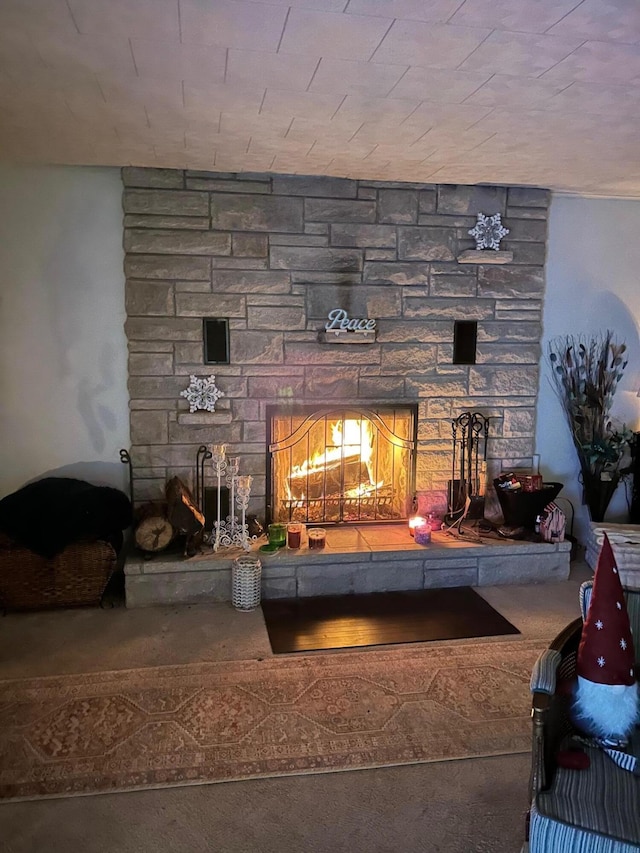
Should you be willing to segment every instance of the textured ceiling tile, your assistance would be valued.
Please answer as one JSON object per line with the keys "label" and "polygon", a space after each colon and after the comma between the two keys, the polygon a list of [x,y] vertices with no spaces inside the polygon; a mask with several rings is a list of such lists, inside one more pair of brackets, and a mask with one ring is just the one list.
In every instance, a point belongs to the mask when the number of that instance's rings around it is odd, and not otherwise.
{"label": "textured ceiling tile", "polygon": [[368,15],[377,15],[392,18],[406,19],[437,23],[445,23],[460,5],[460,0],[350,0],[346,9],[346,13]]}
{"label": "textured ceiling tile", "polygon": [[268,89],[260,112],[266,115],[273,113],[303,118],[307,117],[317,119],[330,119],[339,107],[342,99],[339,95],[322,95],[314,93],[286,91],[275,89]]}
{"label": "textured ceiling tile", "polygon": [[627,45],[592,41],[585,44],[545,74],[545,78],[557,81],[565,81],[625,83],[634,81],[640,74],[640,47]]}
{"label": "textured ceiling tile", "polygon": [[317,59],[313,57],[281,53],[276,53],[229,50],[226,81],[228,84],[247,87],[272,87],[280,89],[306,90],[317,64]]}
{"label": "textured ceiling tile", "polygon": [[35,37],[34,43],[46,65],[54,69],[63,69],[86,74],[104,71],[118,71],[135,73],[135,68],[128,39],[112,39],[99,36],[79,35],[56,38],[52,35],[45,38]]}
{"label": "textured ceiling tile", "polygon": [[44,64],[33,43],[31,36],[25,31],[11,27],[11,28],[0,28],[0,63],[20,65],[30,64],[34,66],[44,67]]}
{"label": "textured ceiling tile", "polygon": [[538,76],[566,57],[579,46],[580,41],[560,37],[496,31],[461,65],[461,70],[520,76]]}
{"label": "textured ceiling tile", "polygon": [[197,87],[185,84],[184,93],[185,109],[197,115],[201,109],[207,112],[220,111],[241,112],[246,111],[257,114],[265,92],[259,89],[246,89],[223,85]]}
{"label": "textured ceiling tile", "polygon": [[530,78],[512,77],[501,75],[494,75],[481,87],[466,99],[465,104],[477,104],[491,106],[512,106],[516,108],[536,108],[542,106],[561,91],[566,84],[556,83],[552,81]]}
{"label": "textured ceiling tile", "polygon": [[272,6],[238,0],[218,0],[214,3],[204,3],[200,0],[180,0],[181,28],[183,43],[207,44],[240,49],[273,51],[277,50],[287,11],[286,7]]}
{"label": "textured ceiling tile", "polygon": [[278,5],[288,7],[306,9],[312,9],[321,11],[340,12],[344,10],[346,0],[253,0],[253,2],[264,3],[271,5]]}
{"label": "textured ceiling tile", "polygon": [[197,45],[186,45],[176,41],[166,42],[144,39],[132,39],[131,43],[136,67],[138,75],[143,78],[147,77],[187,82],[192,84],[205,86],[224,82],[227,51],[221,47]]}
{"label": "textured ceiling tile", "polygon": [[253,135],[277,134],[281,142],[285,141],[284,137],[291,124],[291,117],[287,115],[281,115],[276,113],[268,114],[247,114],[243,112],[223,112],[220,121],[220,133],[246,133]]}
{"label": "textured ceiling tile", "polygon": [[0,4],[0,33],[14,27],[18,27],[28,32],[54,32],[62,34],[75,34],[77,29],[69,10],[66,0],[3,0]]}
{"label": "textured ceiling tile", "polygon": [[182,43],[176,29],[175,0],[0,0],[0,155],[22,161],[241,170],[265,170],[390,180],[525,184],[619,196],[640,195],[639,139],[640,129],[640,2],[617,0],[413,0],[181,0]]}
{"label": "textured ceiling tile", "polygon": [[313,141],[319,137],[340,139],[346,142],[350,139],[362,124],[356,119],[335,118],[327,122],[312,118],[295,117],[287,133],[287,138]]}
{"label": "textured ceiling tile", "polygon": [[389,124],[396,126],[405,120],[418,108],[420,101],[415,99],[377,98],[369,98],[351,95],[345,98],[336,114],[336,118],[349,117],[362,122],[368,121]]}
{"label": "textured ceiling tile", "polygon": [[576,112],[615,116],[619,113],[621,101],[625,103],[629,109],[640,113],[640,87],[595,83],[573,83],[544,104],[544,109],[559,111],[565,113]]}
{"label": "textured ceiling tile", "polygon": [[385,144],[410,145],[416,141],[428,128],[403,125],[396,126],[374,122],[364,122],[353,138],[359,142],[373,145],[378,144]]}
{"label": "textured ceiling tile", "polygon": [[489,79],[489,75],[452,70],[448,71],[412,66],[390,93],[391,97],[408,98],[414,97],[424,100],[452,103],[460,103],[473,93]]}
{"label": "textured ceiling tile", "polygon": [[481,26],[518,32],[543,33],[573,8],[579,0],[535,0],[535,4],[528,0],[466,0],[452,17],[450,23],[471,26]]}
{"label": "textured ceiling tile", "polygon": [[310,85],[310,91],[325,93],[334,93],[346,95],[377,96],[382,97],[386,96],[407,70],[408,65],[389,65],[371,62],[362,62],[327,58],[323,57]]}
{"label": "textured ceiling tile", "polygon": [[72,115],[83,128],[103,129],[113,127],[118,122],[122,128],[128,127],[137,128],[147,127],[146,115],[142,106],[135,106],[126,110],[104,104],[99,110],[92,104],[88,104],[79,100],[69,100],[69,109]]}
{"label": "textured ceiling tile", "polygon": [[119,37],[143,37],[177,41],[179,37],[178,0],[103,0],[68,0],[73,17],[80,33]]}
{"label": "textured ceiling tile", "polygon": [[328,165],[330,158],[325,159],[311,155],[306,157],[301,157],[284,153],[286,154],[278,154],[275,159],[272,167],[275,171],[286,174],[328,174]]}
{"label": "textured ceiling tile", "polygon": [[392,22],[389,18],[354,15],[292,9],[288,18],[280,50],[286,53],[300,53],[318,58],[326,56],[354,60],[368,60],[375,50]]}
{"label": "textured ceiling tile", "polygon": [[45,68],[44,64],[35,66],[27,64],[10,64],[4,70],[1,87],[13,86],[23,97],[28,98],[31,93],[38,93],[44,97],[51,97],[52,93],[64,95],[69,94],[76,94],[95,97],[104,100],[95,75],[78,76],[73,74],[68,74],[64,69],[57,71]]}
{"label": "textured ceiling tile", "polygon": [[579,36],[585,39],[603,41],[607,40],[631,43],[640,42],[640,7],[637,0],[586,0],[550,29],[550,34]]}
{"label": "textured ceiling tile", "polygon": [[432,25],[420,22],[396,20],[373,57],[374,61],[400,64],[405,63],[432,68],[445,68],[454,69],[476,49],[491,31],[485,28],[456,27],[445,25]]}
{"label": "textured ceiling tile", "polygon": [[217,170],[226,171],[268,171],[274,158],[273,154],[265,156],[261,155],[255,156],[248,153],[235,151],[229,152],[224,152],[216,151],[215,166]]}
{"label": "textured ceiling tile", "polygon": [[328,166],[332,174],[344,177],[348,175],[354,179],[367,180],[373,180],[378,171],[379,167],[366,161],[357,162],[355,163],[345,156],[337,157],[331,160]]}
{"label": "textured ceiling tile", "polygon": [[433,103],[424,101],[413,113],[404,124],[427,128],[445,124],[452,126],[459,130],[465,130],[478,122],[491,112],[490,108],[471,104],[464,104],[460,105]]}
{"label": "textured ceiling tile", "polygon": [[436,149],[440,150],[444,148],[450,153],[466,152],[472,150],[493,137],[495,132],[474,127],[464,132],[455,127],[445,125],[438,127],[434,127],[421,136],[411,147],[416,150],[423,151],[426,157],[430,150]]}
{"label": "textured ceiling tile", "polygon": [[105,100],[109,104],[117,107],[126,108],[135,104],[142,104],[150,108],[162,107],[168,109],[181,109],[183,105],[182,87],[180,83],[163,81],[153,78],[140,78],[128,76],[111,74],[100,74],[97,79]]}
{"label": "textured ceiling tile", "polygon": [[346,143],[335,140],[321,138],[317,140],[309,152],[318,157],[326,156],[328,158],[336,157],[343,154],[357,160],[363,159],[372,153],[377,147],[373,144],[358,141],[357,138],[350,142]]}

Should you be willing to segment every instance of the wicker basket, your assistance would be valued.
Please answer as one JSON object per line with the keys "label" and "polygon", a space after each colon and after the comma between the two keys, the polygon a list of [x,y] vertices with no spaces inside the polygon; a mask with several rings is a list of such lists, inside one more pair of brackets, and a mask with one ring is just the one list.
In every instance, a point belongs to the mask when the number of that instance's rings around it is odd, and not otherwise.
{"label": "wicker basket", "polygon": [[97,540],[77,542],[68,546],[53,559],[47,559],[3,536],[0,540],[0,607],[6,610],[31,610],[64,607],[99,605],[109,580],[116,566],[117,556],[112,546],[106,542]]}

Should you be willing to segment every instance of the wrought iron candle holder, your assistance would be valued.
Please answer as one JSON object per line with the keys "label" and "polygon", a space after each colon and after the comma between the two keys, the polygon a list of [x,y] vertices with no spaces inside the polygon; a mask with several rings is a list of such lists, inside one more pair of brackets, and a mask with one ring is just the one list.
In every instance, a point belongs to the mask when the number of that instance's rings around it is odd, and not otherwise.
{"label": "wrought iron candle holder", "polygon": [[[211,460],[217,479],[217,519],[214,523],[213,548],[216,553],[220,548],[235,547],[241,547],[246,551],[250,550],[250,543],[254,537],[249,536],[246,516],[253,478],[248,475],[239,475],[239,457],[226,457],[226,444],[220,444],[211,446]],[[230,492],[230,513],[224,521],[221,517],[221,486],[223,477]],[[235,513],[236,507],[241,510],[241,519],[240,524]]]}

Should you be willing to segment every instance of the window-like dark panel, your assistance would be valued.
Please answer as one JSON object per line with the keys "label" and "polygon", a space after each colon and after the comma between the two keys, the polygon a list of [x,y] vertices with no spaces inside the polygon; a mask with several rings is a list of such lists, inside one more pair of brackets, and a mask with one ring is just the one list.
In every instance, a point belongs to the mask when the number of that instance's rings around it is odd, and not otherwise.
{"label": "window-like dark panel", "polygon": [[454,321],[453,364],[476,364],[477,325],[477,321]]}
{"label": "window-like dark panel", "polygon": [[227,319],[211,318],[204,318],[203,323],[204,353],[204,364],[229,364],[229,325]]}

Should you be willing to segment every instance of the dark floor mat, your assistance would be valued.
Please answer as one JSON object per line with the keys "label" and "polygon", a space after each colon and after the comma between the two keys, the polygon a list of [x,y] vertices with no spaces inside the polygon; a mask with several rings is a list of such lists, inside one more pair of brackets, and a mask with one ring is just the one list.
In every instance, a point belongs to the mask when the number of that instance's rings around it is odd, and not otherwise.
{"label": "dark floor mat", "polygon": [[518,630],[470,587],[455,588],[287,599],[263,600],[262,607],[273,653],[282,653],[480,637],[519,634]]}

